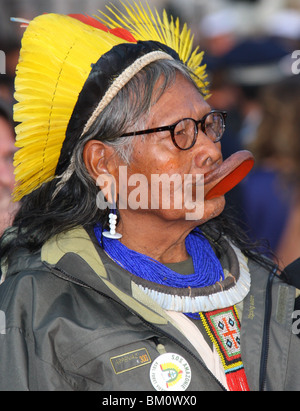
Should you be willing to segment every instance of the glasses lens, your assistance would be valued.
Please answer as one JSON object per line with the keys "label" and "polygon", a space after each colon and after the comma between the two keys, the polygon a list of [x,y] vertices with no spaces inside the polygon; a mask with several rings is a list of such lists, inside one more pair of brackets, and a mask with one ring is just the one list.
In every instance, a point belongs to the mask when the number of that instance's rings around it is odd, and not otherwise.
{"label": "glasses lens", "polygon": [[193,144],[196,137],[197,132],[195,122],[191,119],[184,119],[179,122],[176,126],[174,130],[174,138],[176,143],[178,147],[184,150],[190,148]]}
{"label": "glasses lens", "polygon": [[222,137],[224,133],[225,129],[225,125],[224,118],[222,114],[223,113],[210,113],[207,117],[205,121],[205,134],[215,142],[219,142]]}

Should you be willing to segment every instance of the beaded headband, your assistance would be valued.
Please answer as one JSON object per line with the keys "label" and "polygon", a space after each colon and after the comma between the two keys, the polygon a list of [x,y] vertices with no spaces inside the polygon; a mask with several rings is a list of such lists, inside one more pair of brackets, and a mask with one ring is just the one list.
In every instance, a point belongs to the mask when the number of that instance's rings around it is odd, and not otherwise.
{"label": "beaded headband", "polygon": [[193,37],[185,24],[180,31],[178,18],[175,22],[164,10],[161,18],[158,13],[135,3],[126,5],[121,3],[125,9],[124,13],[115,7],[107,7],[114,17],[103,16],[94,18],[78,15],[44,14],[30,21],[24,34],[16,73],[14,119],[19,124],[16,128],[16,145],[20,149],[16,152],[14,161],[16,178],[15,202],[54,178],[66,181],[72,171],[72,155],[75,139],[80,139],[89,129],[95,120],[123,87],[145,66],[160,59],[179,59],[190,69],[204,96],[208,95],[205,70],[205,66],[201,65],[203,53],[193,49]]}

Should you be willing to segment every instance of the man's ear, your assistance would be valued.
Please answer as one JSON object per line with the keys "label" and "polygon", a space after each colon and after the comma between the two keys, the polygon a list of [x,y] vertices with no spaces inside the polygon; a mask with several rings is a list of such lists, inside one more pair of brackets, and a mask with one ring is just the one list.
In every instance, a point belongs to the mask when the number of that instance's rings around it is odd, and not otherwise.
{"label": "man's ear", "polygon": [[112,147],[107,145],[100,141],[96,140],[91,140],[86,143],[83,152],[83,159],[88,172],[95,181],[100,188],[104,196],[108,202],[112,203],[116,201],[116,182],[115,178],[116,160],[116,155],[115,151]]}
{"label": "man's ear", "polygon": [[91,140],[86,143],[83,152],[83,159],[88,172],[96,182],[100,175],[108,174],[112,173],[112,161],[111,161],[115,154],[113,147],[107,145],[100,141],[96,140]]}

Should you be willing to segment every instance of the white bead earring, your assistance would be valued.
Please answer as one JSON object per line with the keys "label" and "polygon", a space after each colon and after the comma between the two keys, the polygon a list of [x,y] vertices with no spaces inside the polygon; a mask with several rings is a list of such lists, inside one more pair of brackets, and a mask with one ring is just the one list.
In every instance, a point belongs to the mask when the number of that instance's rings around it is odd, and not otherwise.
{"label": "white bead earring", "polygon": [[110,231],[104,231],[103,234],[106,238],[116,239],[120,239],[122,236],[122,234],[116,232],[117,218],[116,212],[114,209],[114,212],[109,213],[109,227]]}
{"label": "white bead earring", "polygon": [[122,234],[116,232],[117,218],[116,210],[116,206],[114,185],[113,182],[111,186],[112,204],[112,209],[110,213],[109,214],[109,231],[103,231],[103,235],[107,238],[114,239],[120,239],[122,236]]}

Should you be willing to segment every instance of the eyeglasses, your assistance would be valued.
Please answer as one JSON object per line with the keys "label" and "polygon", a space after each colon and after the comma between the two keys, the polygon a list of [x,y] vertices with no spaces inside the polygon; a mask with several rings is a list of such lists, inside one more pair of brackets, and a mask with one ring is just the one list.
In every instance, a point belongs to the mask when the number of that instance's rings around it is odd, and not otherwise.
{"label": "eyeglasses", "polygon": [[124,133],[121,137],[133,136],[154,133],[165,131],[170,131],[171,136],[173,143],[178,149],[187,150],[193,147],[197,139],[198,131],[198,126],[201,125],[201,130],[215,143],[220,142],[225,130],[225,121],[228,113],[221,111],[213,110],[208,113],[201,119],[197,121],[192,118],[184,118],[171,125],[139,131]]}

